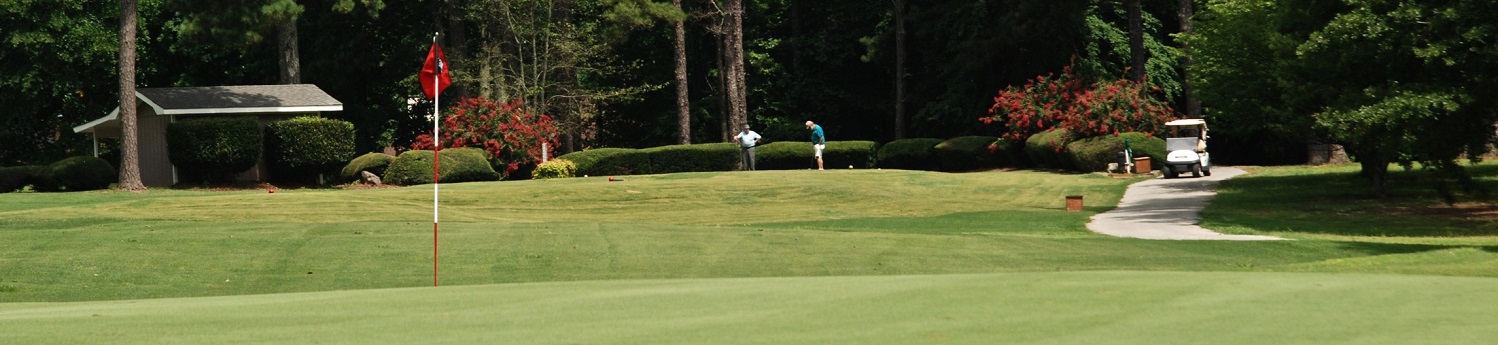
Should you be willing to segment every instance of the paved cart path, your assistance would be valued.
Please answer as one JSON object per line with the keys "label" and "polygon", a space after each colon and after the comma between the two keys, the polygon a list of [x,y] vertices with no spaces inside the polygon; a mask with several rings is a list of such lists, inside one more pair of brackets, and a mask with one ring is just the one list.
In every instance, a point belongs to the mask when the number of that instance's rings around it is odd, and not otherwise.
{"label": "paved cart path", "polygon": [[1198,226],[1200,219],[1199,213],[1216,194],[1218,182],[1247,173],[1240,169],[1222,166],[1212,168],[1212,176],[1193,178],[1188,174],[1176,179],[1159,178],[1134,184],[1129,187],[1116,209],[1093,216],[1087,227],[1091,231],[1112,236],[1145,239],[1168,240],[1285,240],[1280,237],[1252,235],[1233,235],[1217,233]]}

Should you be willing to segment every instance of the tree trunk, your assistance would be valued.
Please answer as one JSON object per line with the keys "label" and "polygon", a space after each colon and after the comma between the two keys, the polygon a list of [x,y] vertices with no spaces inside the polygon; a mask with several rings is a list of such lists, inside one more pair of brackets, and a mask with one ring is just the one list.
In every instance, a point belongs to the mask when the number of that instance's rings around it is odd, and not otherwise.
{"label": "tree trunk", "polygon": [[301,79],[298,43],[298,31],[296,19],[289,19],[278,22],[278,50],[280,57],[279,65],[280,67],[280,76],[279,80],[281,84],[301,84]]}
{"label": "tree trunk", "polygon": [[905,138],[905,101],[906,53],[906,34],[904,18],[905,6],[905,0],[893,0],[895,8],[894,13],[896,32],[896,50],[895,87],[896,94],[894,101],[894,136],[896,140]]}
{"label": "tree trunk", "polygon": [[1364,177],[1369,179],[1372,189],[1374,195],[1381,198],[1386,196],[1386,188],[1389,162],[1384,160],[1376,159],[1360,159],[1361,170],[1360,174]]}
{"label": "tree trunk", "polygon": [[723,14],[717,21],[715,30],[717,50],[718,83],[719,87],[718,92],[719,109],[720,141],[729,141],[734,132],[730,132],[731,117],[729,84],[728,71],[728,53],[727,15]]}
{"label": "tree trunk", "polygon": [[790,0],[790,19],[792,34],[791,39],[792,61],[790,69],[790,75],[797,80],[802,80],[802,68],[804,53],[803,13],[804,9],[803,0]]}
{"label": "tree trunk", "polygon": [[[1194,61],[1189,53],[1190,47],[1183,43],[1181,49],[1187,53],[1182,55],[1180,62],[1183,84],[1183,91],[1185,99],[1185,114],[1187,118],[1202,118],[1202,103],[1195,97],[1194,90],[1189,78],[1189,71],[1194,66]],[[1194,14],[1193,0],[1179,0],[1179,12],[1180,32],[1184,34],[1192,34],[1194,27],[1191,21]]]}
{"label": "tree trunk", "polygon": [[137,20],[137,0],[121,0],[121,13],[119,67],[120,108],[119,117],[121,122],[122,140],[121,166],[119,170],[119,189],[132,191],[142,191],[146,189],[142,182],[139,165],[139,155],[136,102],[135,71]]}
{"label": "tree trunk", "polygon": [[1142,17],[1141,0],[1127,0],[1127,7],[1129,38],[1129,43],[1131,51],[1131,58],[1130,79],[1136,82],[1143,82],[1146,75],[1146,66],[1147,54],[1144,47],[1143,31],[1142,26]]}
{"label": "tree trunk", "polygon": [[728,62],[728,84],[730,111],[729,110],[730,121],[728,131],[735,131],[747,124],[747,112],[745,82],[745,74],[743,38],[743,0],[728,0]]}
{"label": "tree trunk", "polygon": [[[678,132],[677,143],[685,145],[691,143],[690,134],[690,125],[691,121],[687,72],[686,42],[685,35],[685,20],[674,22],[674,49],[675,75],[677,99]],[[682,0],[673,0],[673,4],[679,11],[682,7]]]}

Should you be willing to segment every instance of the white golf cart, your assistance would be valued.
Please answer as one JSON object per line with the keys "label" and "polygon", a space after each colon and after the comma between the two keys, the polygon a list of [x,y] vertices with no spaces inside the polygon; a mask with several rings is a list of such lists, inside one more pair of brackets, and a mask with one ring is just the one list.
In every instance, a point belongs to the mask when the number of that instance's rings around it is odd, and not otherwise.
{"label": "white golf cart", "polygon": [[1204,119],[1182,119],[1165,123],[1170,134],[1166,139],[1166,146],[1167,156],[1163,164],[1162,171],[1164,178],[1175,178],[1183,173],[1190,172],[1193,177],[1210,176],[1210,158],[1206,149],[1208,137],[1206,123]]}

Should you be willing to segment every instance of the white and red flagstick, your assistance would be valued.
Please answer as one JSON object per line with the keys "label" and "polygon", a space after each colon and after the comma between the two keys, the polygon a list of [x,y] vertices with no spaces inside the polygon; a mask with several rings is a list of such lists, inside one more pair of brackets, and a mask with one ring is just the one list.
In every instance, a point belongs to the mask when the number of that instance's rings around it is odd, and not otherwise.
{"label": "white and red flagstick", "polygon": [[[440,109],[440,91],[434,97],[434,202],[434,210],[433,247],[434,251],[433,260],[433,285],[438,287],[438,253],[439,203],[440,195],[439,191],[440,181],[440,151],[441,147],[440,126],[441,121],[439,109]],[[439,76],[434,76],[434,83],[437,83]],[[434,45],[436,42],[436,36],[434,36]]]}
{"label": "white and red flagstick", "polygon": [[[438,286],[438,249],[440,190],[440,152],[441,146],[440,127],[441,123],[440,110],[440,92],[451,84],[448,70],[445,61],[445,56],[437,42],[438,33],[434,35],[431,49],[418,79],[422,85],[425,95],[434,99],[434,129],[433,133],[434,151],[434,177],[433,222],[433,285]],[[429,86],[425,80],[430,73],[432,82]]]}

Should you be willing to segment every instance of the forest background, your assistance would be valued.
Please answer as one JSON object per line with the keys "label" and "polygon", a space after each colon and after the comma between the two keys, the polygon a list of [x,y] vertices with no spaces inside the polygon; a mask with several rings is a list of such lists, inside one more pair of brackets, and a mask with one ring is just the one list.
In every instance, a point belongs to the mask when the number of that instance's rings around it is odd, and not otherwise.
{"label": "forest background", "polygon": [[[1400,0],[1066,0],[850,0],[829,2],[798,0],[430,0],[244,0],[240,1],[138,0],[137,87],[314,83],[344,103],[345,111],[323,114],[355,123],[361,152],[404,146],[430,129],[431,102],[421,96],[415,78],[435,34],[448,53],[455,84],[443,96],[444,107],[465,97],[520,101],[531,111],[552,116],[563,133],[558,153],[596,147],[637,147],[727,141],[737,123],[750,123],[770,141],[805,140],[804,120],[822,123],[830,139],[888,141],[901,138],[1004,134],[1002,126],[983,124],[998,92],[1068,68],[1090,81],[1140,79],[1180,117],[1206,117],[1213,126],[1213,159],[1224,164],[1303,164],[1308,143],[1349,144],[1348,153],[1369,163],[1449,162],[1492,141],[1495,114],[1487,99],[1498,69],[1494,3],[1472,0],[1430,3]],[[0,166],[38,164],[89,152],[90,139],[70,128],[104,115],[117,106],[120,2],[107,0],[0,1],[0,142]]]}

